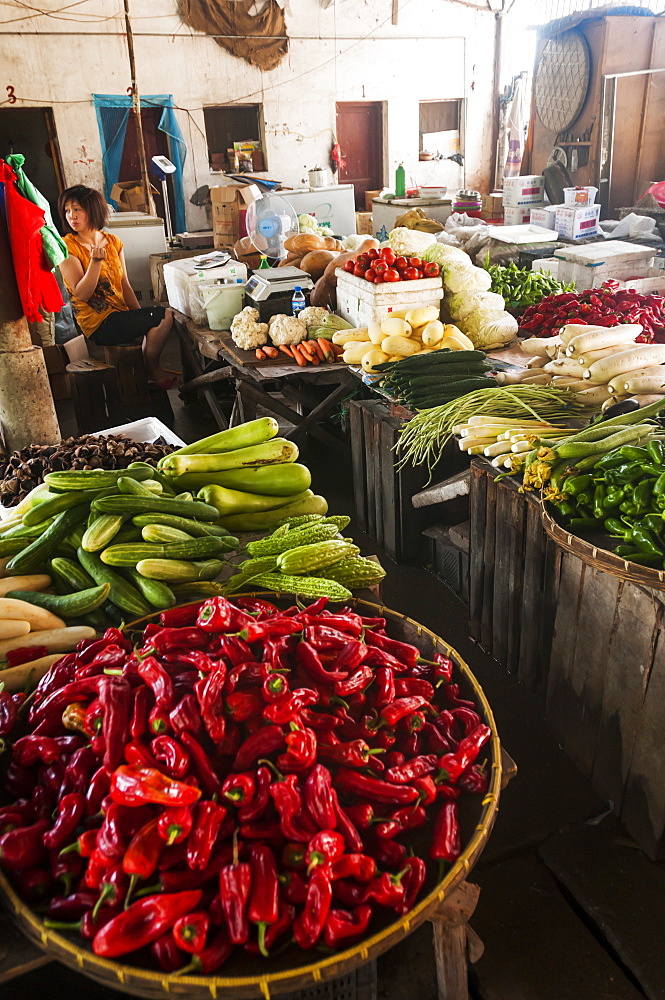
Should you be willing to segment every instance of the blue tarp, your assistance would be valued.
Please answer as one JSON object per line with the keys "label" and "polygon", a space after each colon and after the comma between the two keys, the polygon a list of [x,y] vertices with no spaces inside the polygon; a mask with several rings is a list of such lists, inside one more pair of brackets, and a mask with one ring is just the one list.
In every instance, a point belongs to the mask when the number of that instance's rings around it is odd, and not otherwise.
{"label": "blue tarp", "polygon": [[[104,174],[104,191],[106,200],[110,202],[110,191],[118,180],[129,114],[133,106],[132,97],[128,95],[111,95],[93,94],[93,103],[96,110],[102,146]],[[158,127],[168,136],[169,156],[176,168],[173,178],[175,204],[172,208],[174,219],[174,232],[186,231],[182,174],[187,148],[175,115],[172,95],[148,95],[140,98],[142,107],[161,107],[163,111]]]}

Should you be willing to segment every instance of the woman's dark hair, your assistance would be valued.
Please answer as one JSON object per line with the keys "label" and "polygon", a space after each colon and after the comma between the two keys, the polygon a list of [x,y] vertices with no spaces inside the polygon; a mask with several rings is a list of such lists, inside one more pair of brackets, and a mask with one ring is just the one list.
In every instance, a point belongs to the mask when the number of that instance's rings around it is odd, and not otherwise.
{"label": "woman's dark hair", "polygon": [[109,212],[108,207],[101,192],[83,185],[75,185],[66,189],[58,197],[58,211],[62,221],[65,232],[70,233],[74,232],[66,221],[65,211],[67,203],[75,201],[86,211],[90,227],[100,231],[106,224]]}

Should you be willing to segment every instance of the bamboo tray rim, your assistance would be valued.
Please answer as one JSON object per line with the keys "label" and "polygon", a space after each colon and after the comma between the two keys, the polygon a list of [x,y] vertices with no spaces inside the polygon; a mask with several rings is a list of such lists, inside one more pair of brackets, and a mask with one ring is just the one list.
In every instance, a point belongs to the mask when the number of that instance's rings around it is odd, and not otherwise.
{"label": "bamboo tray rim", "polygon": [[620,579],[657,590],[665,591],[665,570],[658,570],[652,567],[643,566],[625,559],[610,550],[589,542],[560,525],[550,512],[545,501],[541,498],[541,522],[548,537],[566,551],[582,560],[594,568],[602,570]]}
{"label": "bamboo tray rim", "polygon": [[[0,870],[0,889],[13,919],[33,942],[71,967],[111,986],[141,995],[154,996],[156,988],[171,996],[200,997],[205,992],[215,1000],[218,995],[232,996],[234,990],[241,990],[240,996],[261,996],[267,1000],[280,993],[310,988],[330,979],[350,972],[386,951],[427,919],[444,900],[447,894],[467,876],[488,840],[498,809],[502,777],[501,746],[492,710],[482,688],[464,659],[443,639],[431,630],[405,615],[368,600],[352,597],[344,605],[361,606],[389,620],[404,622],[415,628],[418,636],[427,635],[436,647],[452,658],[456,667],[472,687],[481,716],[493,732],[489,742],[490,770],[490,787],[483,799],[481,813],[472,836],[460,856],[441,881],[405,915],[371,936],[334,955],[278,972],[236,977],[189,975],[180,976],[123,964],[100,957],[54,930],[45,927],[41,919],[19,898],[4,873]],[[234,596],[255,596],[267,599],[294,596],[279,592],[249,591]],[[126,625],[127,630],[141,625],[145,618]],[[135,992],[143,985],[147,988],[144,994]],[[255,987],[255,995],[244,992]]]}

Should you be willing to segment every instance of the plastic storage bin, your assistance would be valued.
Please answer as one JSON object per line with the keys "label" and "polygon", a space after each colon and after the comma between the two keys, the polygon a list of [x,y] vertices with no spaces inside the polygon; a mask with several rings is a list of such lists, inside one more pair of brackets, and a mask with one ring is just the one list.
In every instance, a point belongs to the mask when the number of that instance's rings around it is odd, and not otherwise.
{"label": "plastic storage bin", "polygon": [[385,318],[391,311],[422,307],[432,305],[439,307],[443,294],[442,280],[440,277],[390,283],[375,284],[337,268],[337,313],[358,328],[367,327],[371,322]]}
{"label": "plastic storage bin", "polygon": [[190,291],[192,282],[220,280],[235,283],[240,279],[244,283],[247,279],[247,268],[245,264],[232,260],[226,264],[209,268],[202,268],[200,263],[194,263],[195,258],[186,258],[164,264],[164,279],[169,305],[185,315],[191,318]]}
{"label": "plastic storage bin", "polygon": [[598,188],[591,186],[574,187],[564,188],[564,203],[566,207],[579,207],[594,204]]}
{"label": "plastic storage bin", "polygon": [[244,302],[244,284],[230,285],[204,286],[202,290],[208,326],[212,330],[229,330],[234,316],[242,310]]}

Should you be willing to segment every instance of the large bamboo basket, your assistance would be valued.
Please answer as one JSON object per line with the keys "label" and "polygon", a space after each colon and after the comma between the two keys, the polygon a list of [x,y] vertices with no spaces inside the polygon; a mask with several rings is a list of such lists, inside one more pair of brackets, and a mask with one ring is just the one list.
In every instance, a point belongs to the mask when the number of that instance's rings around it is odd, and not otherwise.
{"label": "large bamboo basket", "polygon": [[[665,571],[637,564],[619,556],[610,550],[571,533],[567,528],[561,526],[551,514],[547,504],[541,501],[541,521],[546,534],[564,550],[576,556],[588,565],[606,572],[618,578],[658,590],[665,590]],[[601,538],[609,543],[611,540],[609,535],[602,535]]]}
{"label": "large bamboo basket", "polygon": [[[472,697],[484,722],[491,727],[493,733],[487,752],[491,786],[483,800],[469,796],[462,800],[461,819],[464,851],[440,883],[431,874],[425,887],[426,894],[408,914],[393,921],[388,913],[371,936],[344,951],[325,957],[306,953],[293,946],[270,961],[244,955],[234,956],[222,968],[219,975],[182,977],[97,957],[86,947],[81,947],[80,938],[47,929],[40,918],[17,895],[6,877],[0,872],[0,893],[12,918],[29,939],[55,959],[106,986],[143,998],[185,997],[190,1000],[266,998],[305,989],[312,990],[327,980],[346,975],[379,956],[411,933],[427,919],[432,917],[445,899],[467,876],[478,859],[488,839],[498,810],[502,773],[500,744],[492,712],[483,691],[465,662],[443,639],[411,619],[371,602],[354,598],[351,602],[361,613],[387,618],[389,632],[393,637],[416,644],[426,657],[438,650],[451,657],[455,663],[456,677],[466,694]],[[417,832],[412,841],[415,852],[427,858],[431,824]],[[262,593],[261,597],[279,600],[287,596]],[[143,619],[128,628],[142,628],[150,619]]]}

